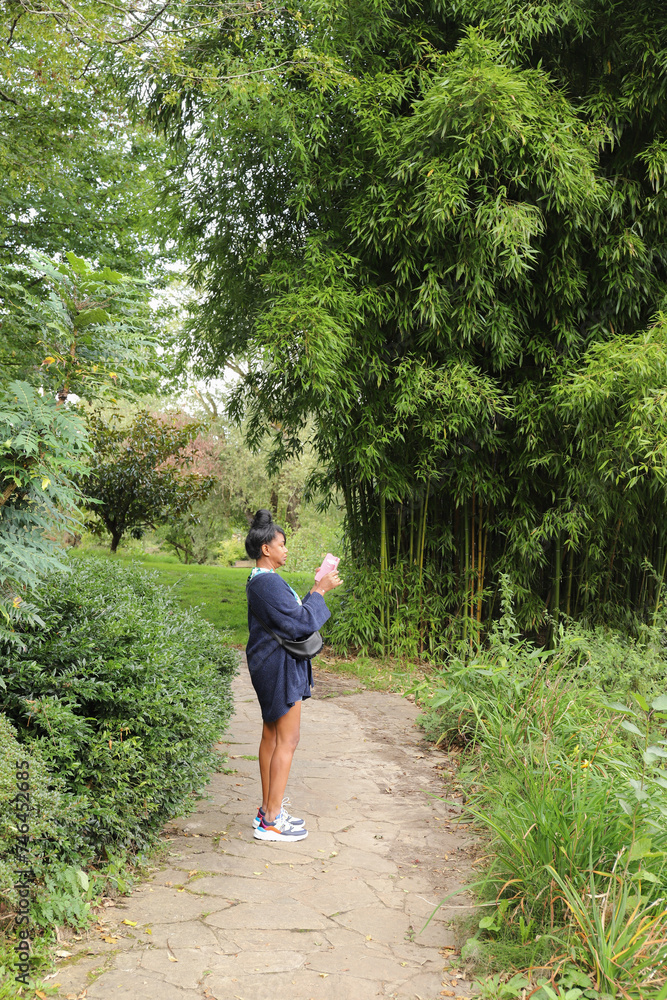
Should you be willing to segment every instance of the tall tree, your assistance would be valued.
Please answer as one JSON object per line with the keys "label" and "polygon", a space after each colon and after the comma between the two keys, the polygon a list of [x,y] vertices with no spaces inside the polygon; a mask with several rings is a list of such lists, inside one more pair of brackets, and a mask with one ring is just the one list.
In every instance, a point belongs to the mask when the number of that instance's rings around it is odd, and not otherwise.
{"label": "tall tree", "polygon": [[101,534],[107,532],[111,537],[111,551],[115,552],[124,534],[129,532],[138,538],[148,527],[153,528],[186,514],[209,493],[215,482],[214,477],[185,471],[195,456],[188,448],[202,426],[194,421],[178,424],[175,420],[161,419],[147,411],[137,413],[130,426],[123,426],[122,422],[94,413],[89,416],[91,459],[82,483],[85,494],[85,506],[95,515],[91,526]]}
{"label": "tall tree", "polygon": [[667,15],[646,0],[552,0],[527,8],[516,1],[464,0],[454,6],[364,0],[352,5],[312,2],[225,29],[218,27],[178,53],[191,74],[153,74],[149,112],[183,152],[179,219],[192,251],[192,273],[204,295],[186,349],[209,375],[232,358],[250,359],[236,405],[247,410],[255,439],[277,423],[276,460],[290,453],[309,414],[316,415],[315,442],[325,466],[324,483],[344,492],[352,555],[372,588],[377,640],[408,633],[433,650],[450,623],[472,636],[496,610],[499,573],[513,576],[524,626],[536,626],[546,612],[608,617],[629,608],[654,610],[667,564],[665,406],[667,325],[660,311],[666,294]]}
{"label": "tall tree", "polygon": [[14,641],[15,620],[32,614],[30,594],[47,568],[62,567],[57,534],[70,524],[81,495],[72,478],[83,473],[83,462],[89,452],[83,420],[68,404],[72,394],[89,401],[122,395],[132,395],[154,388],[159,371],[148,301],[149,287],[107,268],[98,271],[71,253],[64,263],[55,264],[42,257],[19,269],[0,266],[0,297],[3,303],[0,331],[0,640]]}
{"label": "tall tree", "polygon": [[145,126],[133,124],[113,80],[110,53],[128,50],[134,39],[156,40],[147,34],[161,6],[147,2],[110,4],[101,0],[7,0],[0,11],[0,335],[0,637],[14,642],[16,618],[31,614],[30,595],[45,568],[61,565],[57,535],[69,523],[79,494],[70,477],[81,470],[86,451],[85,428],[69,404],[73,393],[88,400],[141,391],[154,385],[156,360],[148,306],[150,289],[141,275],[157,273],[164,234],[159,210],[161,181],[167,165],[164,146]]}

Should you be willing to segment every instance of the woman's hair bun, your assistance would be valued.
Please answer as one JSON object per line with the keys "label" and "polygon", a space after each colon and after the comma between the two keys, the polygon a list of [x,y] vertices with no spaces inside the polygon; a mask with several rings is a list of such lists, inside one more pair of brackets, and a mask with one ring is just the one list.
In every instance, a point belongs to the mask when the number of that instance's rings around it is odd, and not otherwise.
{"label": "woman's hair bun", "polygon": [[260,529],[268,527],[273,521],[272,513],[266,509],[260,509],[256,511],[253,521],[251,525],[251,529]]}

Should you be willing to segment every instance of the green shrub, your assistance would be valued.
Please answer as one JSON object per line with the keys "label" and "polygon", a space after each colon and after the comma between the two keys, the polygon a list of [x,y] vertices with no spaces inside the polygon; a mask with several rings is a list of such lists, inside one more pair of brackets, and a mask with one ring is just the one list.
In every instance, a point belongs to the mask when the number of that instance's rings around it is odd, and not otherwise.
{"label": "green shrub", "polygon": [[102,559],[77,560],[72,576],[51,576],[40,598],[40,614],[47,627],[23,632],[23,650],[5,649],[5,689],[0,695],[0,704],[14,725],[21,745],[35,749],[82,813],[82,822],[50,846],[55,860],[69,863],[81,856],[102,855],[123,848],[135,849],[146,845],[165,820],[185,808],[193,792],[202,787],[219,760],[211,748],[224,730],[231,708],[230,682],[238,660],[235,652],[226,646],[220,633],[193,612],[181,610],[166,590],[158,586],[151,575],[136,568]]}
{"label": "green shrub", "polygon": [[382,648],[377,636],[379,622],[375,606],[378,600],[379,586],[377,574],[373,573],[367,576],[360,570],[349,565],[344,559],[339,566],[339,571],[343,581],[343,586],[328,597],[327,602],[332,612],[332,616],[321,631],[326,642],[334,647],[337,653],[344,654],[352,647],[357,649],[361,654],[377,656],[382,654]]}
{"label": "green shrub", "polygon": [[[50,773],[38,748],[33,744],[21,744],[14,729],[6,716],[0,713],[0,911],[3,915],[2,929],[13,930],[19,909],[19,898],[16,886],[20,872],[29,871],[35,879],[30,882],[30,922],[39,928],[51,930],[55,922],[84,926],[87,920],[92,893],[83,891],[83,884],[89,890],[97,881],[100,892],[107,879],[89,877],[81,868],[89,859],[82,857],[77,865],[69,865],[55,859],[62,846],[79,844],[78,828],[85,821],[87,800],[68,793],[59,778]],[[5,941],[0,937],[0,998],[16,996],[14,937]],[[18,814],[26,802],[22,795],[29,795],[28,831],[22,827],[27,817]],[[15,992],[3,993],[3,975],[6,979],[5,988]],[[17,761],[21,766],[17,779]]]}
{"label": "green shrub", "polygon": [[213,549],[214,555],[219,564],[225,566],[233,566],[236,561],[248,559],[243,539],[240,535],[233,533],[231,537],[218,543]]}
{"label": "green shrub", "polygon": [[[20,744],[15,730],[6,715],[0,713],[0,898],[11,911],[19,900],[14,887],[18,867],[32,868],[37,875],[44,866],[43,852],[39,851],[44,841],[55,841],[67,829],[72,832],[73,822],[72,809],[74,805],[71,797],[63,793],[61,783],[48,771],[38,747]],[[26,845],[18,841],[24,832],[18,829],[19,821],[17,813],[22,803],[17,801],[17,762],[28,762],[30,811],[29,818],[29,840]]]}
{"label": "green shrub", "polygon": [[631,636],[603,626],[588,630],[573,621],[562,632],[559,641],[560,656],[568,661],[578,686],[591,686],[612,693],[640,692],[647,696],[661,692],[667,681],[667,651],[664,646],[665,626],[638,626],[638,635]]}
{"label": "green shrub", "polygon": [[478,632],[478,623],[457,616],[460,610],[445,593],[446,578],[426,567],[422,570],[416,565],[402,563],[388,568],[382,573],[375,567],[357,567],[347,560],[341,563],[340,570],[344,583],[332,604],[332,620],[326,627],[327,641],[342,655],[353,646],[363,655],[379,656],[388,655],[400,659],[419,659],[434,663],[450,655],[453,636]]}

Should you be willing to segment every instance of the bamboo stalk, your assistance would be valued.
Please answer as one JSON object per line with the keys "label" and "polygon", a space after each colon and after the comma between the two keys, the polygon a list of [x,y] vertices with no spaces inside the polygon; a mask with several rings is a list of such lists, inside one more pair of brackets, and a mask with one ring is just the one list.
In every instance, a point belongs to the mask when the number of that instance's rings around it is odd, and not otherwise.
{"label": "bamboo stalk", "polygon": [[617,542],[622,522],[622,520],[619,516],[615,531],[610,560],[609,568],[605,584],[604,594],[602,600],[603,606],[606,602],[611,580],[614,560]]}
{"label": "bamboo stalk", "polygon": [[[374,557],[375,553],[370,553],[368,548],[371,543],[370,521],[368,510],[368,500],[366,492],[366,484],[360,481],[358,484],[359,507],[363,532],[363,539],[362,544],[367,562],[371,562]],[[353,481],[352,475],[350,480]]]}
{"label": "bamboo stalk", "polygon": [[354,486],[348,473],[347,467],[340,467],[340,481],[342,482],[349,532],[351,541],[354,547],[355,556],[359,558],[362,552],[362,548],[359,537],[359,520],[360,522],[356,493]]}
{"label": "bamboo stalk", "polygon": [[[481,618],[481,610],[483,583],[483,548],[484,506],[480,498],[478,517],[478,548],[476,588],[477,592],[476,599],[476,620],[479,625]],[[479,642],[479,629],[478,631],[478,644]]]}
{"label": "bamboo stalk", "polygon": [[419,653],[420,659],[423,652],[424,644],[424,623],[422,619],[422,610],[423,598],[422,587],[426,529],[428,505],[430,486],[430,476],[427,482],[427,487],[422,510],[420,533],[417,539],[419,554],[419,617],[418,615],[420,636]]}
{"label": "bamboo stalk", "polygon": [[562,572],[562,539],[560,529],[556,537],[555,562],[553,585],[553,601],[552,610],[557,623],[560,611],[560,587]]}
{"label": "bamboo stalk", "polygon": [[365,559],[366,555],[367,535],[363,525],[362,508],[362,498],[361,500],[362,487],[358,486],[351,482],[350,487],[352,495],[355,519],[355,524],[356,546],[359,558]]}
{"label": "bamboo stalk", "polygon": [[468,575],[470,547],[470,527],[468,515],[468,501],[466,500],[464,504],[464,512],[463,516],[464,526],[464,557],[463,586],[463,592],[464,638],[467,633],[468,603],[467,599],[469,583]]}
{"label": "bamboo stalk", "polygon": [[480,539],[481,563],[478,585],[477,612],[477,619],[478,625],[481,625],[483,600],[484,584],[487,554],[488,538],[488,524],[489,520],[487,507],[487,518],[484,527],[484,534],[483,547]]}
{"label": "bamboo stalk", "polygon": [[397,516],[396,543],[395,565],[398,566],[400,559],[400,554],[402,531],[403,501],[400,501]]}
{"label": "bamboo stalk", "polygon": [[411,566],[413,565],[414,555],[414,544],[413,546],[414,538],[415,517],[414,504],[414,495],[412,492],[410,499],[410,524],[409,547],[409,562]]}
{"label": "bamboo stalk", "polygon": [[422,582],[424,559],[427,515],[430,487],[430,476],[427,482],[427,486],[423,508],[422,515],[421,540],[419,558],[419,581],[420,587]]}
{"label": "bamboo stalk", "polygon": [[460,541],[459,537],[460,533],[460,509],[458,505],[454,506],[453,516],[452,531],[454,555],[453,568],[454,573],[457,577],[460,573]]}
{"label": "bamboo stalk", "polygon": [[385,642],[385,581],[386,559],[386,499],[384,489],[381,489],[380,494],[380,573],[381,595],[381,619],[383,650]]}
{"label": "bamboo stalk", "polygon": [[469,619],[472,621],[474,614],[474,599],[475,577],[475,563],[476,559],[475,550],[475,527],[476,501],[475,482],[473,477],[472,496],[471,527],[471,548],[470,571],[469,584],[468,584],[470,607]]}
{"label": "bamboo stalk", "polygon": [[569,619],[571,613],[571,600],[573,580],[574,548],[571,536],[569,540],[568,574],[567,598],[566,607],[566,614]]}

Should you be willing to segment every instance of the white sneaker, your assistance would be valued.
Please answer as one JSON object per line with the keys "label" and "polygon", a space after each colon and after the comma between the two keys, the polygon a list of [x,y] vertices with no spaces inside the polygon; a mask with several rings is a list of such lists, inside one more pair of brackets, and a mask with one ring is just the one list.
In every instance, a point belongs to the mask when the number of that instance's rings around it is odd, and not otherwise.
{"label": "white sneaker", "polygon": [[282,801],[281,810],[285,815],[288,821],[294,826],[301,826],[305,827],[305,820],[291,815],[287,810],[287,806],[290,804],[290,800],[289,796],[285,796]]}
{"label": "white sneaker", "polygon": [[307,838],[308,832],[304,827],[296,827],[289,823],[282,810],[277,816],[273,823],[267,824],[263,817],[253,835],[255,839],[266,841],[276,841],[293,842]]}
{"label": "white sneaker", "polygon": [[[284,797],[282,801],[281,810],[281,814],[292,826],[299,827],[305,827],[305,819],[294,817],[286,811],[286,806],[290,801],[289,797]],[[264,815],[260,806],[257,813],[252,822],[253,828],[257,830]]]}

